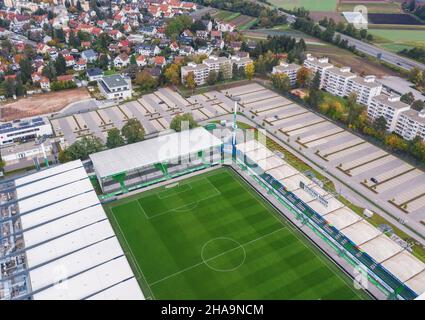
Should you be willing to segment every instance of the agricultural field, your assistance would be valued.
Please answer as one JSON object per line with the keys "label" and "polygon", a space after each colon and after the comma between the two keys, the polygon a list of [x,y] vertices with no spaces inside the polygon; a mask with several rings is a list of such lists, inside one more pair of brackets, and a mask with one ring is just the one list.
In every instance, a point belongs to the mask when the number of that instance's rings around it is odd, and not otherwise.
{"label": "agricultural field", "polygon": [[401,13],[401,7],[399,3],[382,1],[341,1],[338,5],[338,12],[347,12],[354,11],[355,6],[365,6],[368,13]]}
{"label": "agricultural field", "polygon": [[356,290],[351,280],[264,200],[231,169],[221,168],[170,185],[157,188],[107,204],[105,208],[147,299],[359,299],[369,299],[364,291]]}
{"label": "agricultural field", "polygon": [[229,11],[224,10],[220,10],[214,9],[214,11],[209,14],[215,19],[221,20],[226,22],[230,22],[236,25],[239,30],[246,30],[253,26],[257,21],[257,18]]}
{"label": "agricultural field", "polygon": [[398,52],[403,49],[406,49],[414,47],[425,47],[425,29],[411,29],[413,30],[405,29],[369,29],[368,32],[374,36],[375,40],[374,39],[375,44],[376,44],[393,52]]}
{"label": "agricultural field", "polygon": [[369,13],[368,16],[368,20],[369,24],[373,24],[402,25],[410,25],[414,26],[418,25],[420,26],[425,24],[412,15],[401,13],[387,13],[389,14],[383,13]]}
{"label": "agricultural field", "polygon": [[277,7],[286,9],[290,9],[302,7],[310,11],[329,11],[331,12],[336,10],[337,6],[337,0],[268,0],[268,2]]}

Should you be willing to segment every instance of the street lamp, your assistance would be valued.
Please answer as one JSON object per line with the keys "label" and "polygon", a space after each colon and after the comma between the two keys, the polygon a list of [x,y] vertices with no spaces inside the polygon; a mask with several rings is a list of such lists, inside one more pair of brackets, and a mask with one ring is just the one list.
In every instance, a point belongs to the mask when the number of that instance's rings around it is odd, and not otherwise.
{"label": "street lamp", "polygon": [[236,119],[238,106],[238,102],[241,101],[241,98],[236,96],[233,96],[229,98],[233,101],[234,101],[233,121],[232,130],[233,128],[232,137],[232,155],[235,160],[236,157],[236,134],[237,126]]}

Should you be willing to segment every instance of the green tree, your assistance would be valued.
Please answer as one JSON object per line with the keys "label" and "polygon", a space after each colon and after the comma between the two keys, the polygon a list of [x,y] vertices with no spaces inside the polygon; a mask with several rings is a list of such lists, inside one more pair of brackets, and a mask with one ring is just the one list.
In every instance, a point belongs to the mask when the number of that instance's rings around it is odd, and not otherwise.
{"label": "green tree", "polygon": [[158,85],[158,81],[146,70],[141,70],[143,71],[136,73],[135,83],[139,86],[140,90],[145,91],[149,91],[155,89]]}
{"label": "green tree", "polygon": [[110,149],[115,148],[121,146],[125,144],[124,138],[122,137],[119,129],[115,128],[108,130],[107,134],[106,147]]}
{"label": "green tree", "polygon": [[377,131],[382,133],[383,132],[386,130],[387,121],[386,120],[383,116],[379,116],[381,117],[376,118],[373,123],[373,128]]}
{"label": "green tree", "polygon": [[88,159],[90,154],[98,152],[104,149],[104,147],[101,141],[98,137],[90,136],[85,136],[78,140],[62,152],[59,155],[59,160],[64,162],[79,159],[83,160]]}
{"label": "green tree", "polygon": [[66,74],[66,62],[62,54],[59,54],[56,60],[54,66],[55,66],[56,74],[59,75],[57,76]]}
{"label": "green tree", "polygon": [[288,92],[291,88],[290,80],[288,76],[286,74],[282,73],[276,73],[272,74],[271,78],[273,86],[278,90],[282,92]]}
{"label": "green tree", "polygon": [[181,81],[180,70],[180,64],[174,63],[173,63],[166,68],[164,74],[165,77],[168,82],[173,84],[174,85],[179,85]]}
{"label": "green tree", "polygon": [[404,94],[400,97],[400,101],[405,102],[403,103],[409,104],[409,105],[413,103],[415,99],[414,94],[411,92],[409,92]]}
{"label": "green tree", "polygon": [[30,60],[25,58],[26,59],[21,59],[19,63],[20,69],[20,75],[23,82],[24,83],[26,83],[31,80],[32,68],[31,62]]}
{"label": "green tree", "polygon": [[183,113],[185,114],[175,116],[172,120],[170,124],[170,128],[178,132],[182,131],[182,124],[184,129],[185,128],[191,129],[194,128],[198,126],[197,122],[194,119],[191,113]]}
{"label": "green tree", "polygon": [[349,126],[355,125],[355,124],[358,120],[361,113],[363,109],[357,102],[357,97],[356,93],[352,92],[348,97],[347,100],[347,104],[348,114],[347,121]]}
{"label": "green tree", "polygon": [[319,107],[323,101],[323,93],[320,89],[320,85],[321,79],[319,72],[316,72],[310,84],[309,89],[310,89],[309,93],[308,100],[307,100],[310,105],[315,108],[319,108]]}
{"label": "green tree", "polygon": [[207,80],[208,85],[213,85],[217,82],[218,76],[217,72],[215,70],[211,70],[209,74]]}
{"label": "green tree", "polygon": [[42,75],[46,77],[51,81],[56,77],[56,70],[53,62],[52,61],[48,61],[50,62],[44,67],[42,71]]}
{"label": "green tree", "polygon": [[411,108],[414,110],[418,111],[422,111],[424,107],[425,104],[424,101],[420,100],[416,100],[411,104]]}
{"label": "green tree", "polygon": [[127,143],[133,143],[138,142],[143,140],[145,135],[145,131],[142,125],[139,120],[133,118],[133,119],[128,120],[126,124],[122,127],[121,131],[122,135],[126,138]]}
{"label": "green tree", "polygon": [[16,89],[15,80],[8,78],[10,79],[6,79],[3,83],[4,90],[6,97],[11,97],[16,94]]}

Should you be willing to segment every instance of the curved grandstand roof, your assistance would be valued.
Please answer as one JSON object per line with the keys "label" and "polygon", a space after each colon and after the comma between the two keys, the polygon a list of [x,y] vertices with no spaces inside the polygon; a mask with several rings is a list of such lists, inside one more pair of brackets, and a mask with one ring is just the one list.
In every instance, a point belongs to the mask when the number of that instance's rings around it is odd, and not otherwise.
{"label": "curved grandstand roof", "polygon": [[121,173],[168,161],[214,147],[220,146],[223,142],[202,127],[195,128],[195,129],[163,135],[158,137],[127,145],[121,147],[92,154],[90,156],[97,174],[98,178],[106,178]]}

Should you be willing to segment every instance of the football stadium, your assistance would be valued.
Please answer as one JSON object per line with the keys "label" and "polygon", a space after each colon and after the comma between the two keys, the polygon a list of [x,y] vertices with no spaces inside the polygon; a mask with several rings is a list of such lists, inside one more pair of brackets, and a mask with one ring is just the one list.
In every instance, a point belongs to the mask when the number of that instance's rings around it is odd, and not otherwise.
{"label": "football stadium", "polygon": [[[1,215],[0,280],[0,299],[215,299],[395,299],[410,300],[423,297],[425,289],[425,264],[340,201],[335,193],[325,190],[320,182],[297,170],[286,161],[284,155],[266,148],[266,143],[252,138],[237,142],[236,132],[214,130],[215,126],[206,126],[165,135],[90,155],[90,160],[69,162],[12,180],[4,180],[0,185]],[[97,195],[93,181],[98,181]]]}

